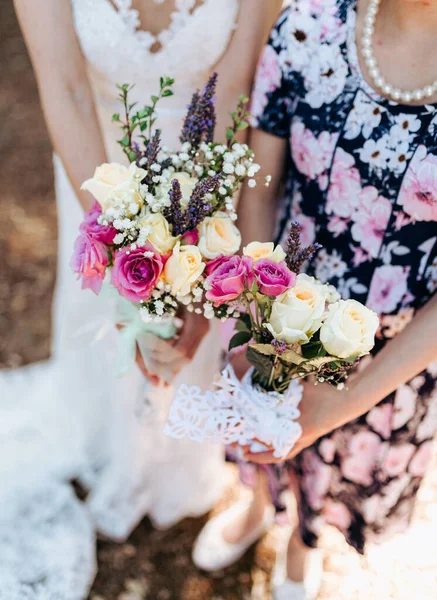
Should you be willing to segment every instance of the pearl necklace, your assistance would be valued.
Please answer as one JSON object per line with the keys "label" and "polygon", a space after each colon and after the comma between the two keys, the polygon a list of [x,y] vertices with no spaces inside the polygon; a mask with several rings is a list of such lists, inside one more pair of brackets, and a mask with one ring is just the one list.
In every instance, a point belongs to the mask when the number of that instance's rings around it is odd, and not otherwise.
{"label": "pearl necklace", "polygon": [[362,48],[361,52],[368,69],[369,74],[375,85],[378,88],[388,97],[397,102],[401,101],[408,104],[415,101],[419,101],[425,98],[430,98],[437,93],[437,80],[431,85],[426,86],[422,88],[409,91],[405,91],[395,88],[386,81],[382,75],[378,66],[372,47],[372,41],[374,34],[376,18],[381,0],[370,0],[368,10],[365,18],[364,31],[362,39]]}

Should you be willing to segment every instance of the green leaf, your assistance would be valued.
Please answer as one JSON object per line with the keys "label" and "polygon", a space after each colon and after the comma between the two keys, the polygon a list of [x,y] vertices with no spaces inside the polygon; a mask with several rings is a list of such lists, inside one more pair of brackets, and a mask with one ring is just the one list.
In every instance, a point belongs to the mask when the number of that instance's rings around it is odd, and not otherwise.
{"label": "green leaf", "polygon": [[246,121],[242,121],[238,124],[237,129],[237,131],[241,131],[247,129],[249,127],[249,123]]}
{"label": "green leaf", "polygon": [[125,147],[128,147],[129,145],[129,138],[127,135],[120,140],[120,144]]}
{"label": "green leaf", "polygon": [[135,152],[131,151],[127,154],[128,158],[131,163],[135,161],[137,157]]}
{"label": "green leaf", "polygon": [[231,127],[227,127],[226,132],[226,138],[227,140],[231,140],[234,136],[234,131]]}
{"label": "green leaf", "polygon": [[148,123],[147,122],[144,122],[140,123],[140,129],[142,132],[147,129],[148,125]]}
{"label": "green leaf", "polygon": [[241,346],[249,342],[251,338],[252,337],[251,332],[247,331],[246,332],[242,331],[237,333],[231,338],[228,349],[230,351],[234,348]]}
{"label": "green leaf", "polygon": [[167,89],[163,91],[162,96],[165,97],[173,96],[174,94],[173,90]]}
{"label": "green leaf", "polygon": [[235,327],[236,331],[243,332],[250,332],[250,328],[248,328],[247,324],[243,321],[239,320],[238,319]]}
{"label": "green leaf", "polygon": [[277,352],[271,344],[251,344],[251,346],[250,346],[253,350],[254,351],[267,356],[276,356]]}
{"label": "green leaf", "polygon": [[246,355],[247,359],[253,366],[258,373],[264,377],[269,378],[272,371],[274,359],[272,356],[267,356],[261,353],[254,348],[261,346],[249,344],[247,348]]}
{"label": "green leaf", "polygon": [[164,86],[164,78],[162,77],[160,77],[160,88],[162,89]]}
{"label": "green leaf", "polygon": [[114,113],[112,117],[112,121],[117,122],[120,120],[120,115],[118,113]]}
{"label": "green leaf", "polygon": [[256,282],[254,282],[251,287],[251,290],[250,290],[253,295],[256,295],[258,293],[259,289],[259,288]]}
{"label": "green leaf", "polygon": [[252,325],[250,315],[246,313],[241,313],[239,319],[237,320],[244,322],[246,326],[247,329],[250,330]]}
{"label": "green leaf", "polygon": [[239,97],[239,102],[243,104],[247,104],[249,101],[249,97],[243,94],[242,93]]}
{"label": "green leaf", "polygon": [[304,358],[299,354],[293,350],[289,349],[279,355],[281,360],[282,361],[289,364],[300,365],[306,362],[306,359]]}
{"label": "green leaf", "polygon": [[159,97],[155,95],[151,95],[153,96],[151,98],[153,103],[155,104],[159,101]]}
{"label": "green leaf", "polygon": [[311,359],[313,358],[326,356],[327,353],[320,341],[314,341],[309,343],[302,345],[302,355],[307,359]]}

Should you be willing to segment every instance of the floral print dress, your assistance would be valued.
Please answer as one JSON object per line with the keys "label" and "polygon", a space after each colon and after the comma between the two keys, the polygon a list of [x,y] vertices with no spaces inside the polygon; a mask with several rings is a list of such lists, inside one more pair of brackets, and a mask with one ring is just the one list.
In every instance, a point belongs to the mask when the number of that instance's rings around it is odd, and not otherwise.
{"label": "floral print dress", "polygon": [[[356,298],[377,312],[382,318],[375,353],[410,321],[416,311],[428,301],[437,288],[437,106],[402,106],[380,97],[364,80],[360,70],[355,40],[356,0],[293,0],[274,27],[260,63],[252,106],[258,128],[290,141],[290,158],[286,176],[286,193],[278,221],[278,239],[285,239],[290,221],[301,222],[306,245],[316,240],[324,246],[310,267],[310,273],[337,286],[343,298]],[[352,546],[363,553],[365,541],[403,530],[408,523],[416,494],[432,452],[432,441],[437,425],[437,362],[360,418],[322,438],[292,462],[266,468],[277,508],[282,511],[281,492],[288,486],[291,469],[297,477],[301,494],[300,511],[302,536],[307,545],[315,546],[322,521],[338,527]],[[243,467],[243,481],[251,475],[252,464]]]}

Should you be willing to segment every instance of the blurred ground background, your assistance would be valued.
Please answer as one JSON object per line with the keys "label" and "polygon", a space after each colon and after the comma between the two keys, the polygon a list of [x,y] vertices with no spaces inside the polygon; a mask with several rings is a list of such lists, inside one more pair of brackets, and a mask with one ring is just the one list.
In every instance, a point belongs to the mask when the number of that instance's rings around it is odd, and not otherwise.
{"label": "blurred ground background", "polygon": [[[38,101],[36,85],[14,14],[11,0],[0,0],[0,61],[2,68],[0,95],[0,152],[1,174],[0,212],[1,216],[0,241],[0,368],[12,368],[48,358],[50,343],[50,311],[56,264],[56,213],[52,176],[51,149]],[[166,532],[154,531],[146,518],[125,544],[115,544],[102,541],[98,543],[99,572],[88,600],[250,600],[269,600],[268,581],[275,554],[274,547],[284,542],[288,530],[277,528],[233,568],[209,577],[197,571],[190,561],[190,548],[205,519],[191,519]],[[437,555],[435,544],[437,537],[437,460],[421,491],[414,523],[408,534],[380,547],[370,547],[366,558],[361,558],[346,546],[337,532],[327,528],[322,545],[326,551],[325,574],[320,600],[434,600],[437,596]],[[237,492],[231,490],[218,510],[226,506]]]}

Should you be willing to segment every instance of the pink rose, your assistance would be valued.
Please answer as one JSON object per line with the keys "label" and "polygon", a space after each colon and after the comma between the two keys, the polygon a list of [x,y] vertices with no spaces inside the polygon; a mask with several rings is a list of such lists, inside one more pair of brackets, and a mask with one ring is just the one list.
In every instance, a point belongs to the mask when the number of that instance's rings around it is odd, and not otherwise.
{"label": "pink rose", "polygon": [[216,270],[218,266],[227,261],[229,257],[227,256],[221,255],[216,258],[207,262],[206,265],[205,272],[208,277],[211,274]]}
{"label": "pink rose", "polygon": [[354,435],[349,442],[348,453],[343,459],[341,463],[341,470],[345,478],[355,483],[370,487],[373,481],[373,473],[379,460],[382,449],[382,442],[377,434],[367,430],[363,430]]}
{"label": "pink rose", "polygon": [[296,274],[289,269],[284,261],[277,263],[269,259],[262,259],[257,261],[253,269],[260,292],[269,296],[278,296],[295,285],[296,278]]}
{"label": "pink rose", "polygon": [[86,233],[81,233],[75,241],[73,255],[71,261],[71,265],[74,272],[77,273],[82,280],[82,289],[90,288],[97,294],[100,292],[108,263],[108,247],[102,242],[97,240]]}
{"label": "pink rose", "polygon": [[219,306],[236,299],[243,292],[246,287],[250,287],[253,281],[252,266],[252,259],[235,255],[220,261],[216,268],[210,270],[210,274],[206,280],[206,284],[209,288],[206,294],[207,300],[213,302],[214,306]]}
{"label": "pink rose", "polygon": [[361,192],[361,187],[359,171],[355,166],[355,161],[352,155],[345,152],[342,148],[338,148],[334,158],[331,174],[330,186],[328,191],[327,198],[326,210],[328,214],[333,214],[342,218],[350,218],[353,214],[358,206],[360,201],[359,197]]}
{"label": "pink rose", "polygon": [[415,445],[405,443],[398,446],[391,446],[386,455],[384,462],[384,472],[389,477],[396,477],[406,472],[408,463],[415,451]]}
{"label": "pink rose", "polygon": [[419,146],[411,161],[403,181],[398,198],[399,205],[403,206],[404,211],[414,219],[418,221],[437,221],[437,156],[427,153],[425,146]]}
{"label": "pink rose", "polygon": [[346,531],[350,527],[351,523],[351,516],[350,512],[344,504],[340,502],[335,502],[328,498],[325,503],[322,514],[326,522],[331,525],[336,527],[342,531]]}
{"label": "pink rose", "polygon": [[412,459],[409,468],[409,472],[415,477],[423,477],[427,468],[431,462],[433,450],[433,441],[429,441],[422,444]]}
{"label": "pink rose", "polygon": [[412,388],[407,385],[401,385],[396,392],[394,403],[393,429],[396,430],[404,426],[414,415],[416,407],[417,393]]}
{"label": "pink rose", "polygon": [[407,292],[407,286],[408,270],[401,266],[384,265],[375,269],[371,282],[367,302],[367,306],[379,314],[383,313],[390,314],[396,310]]}
{"label": "pink rose", "polygon": [[193,229],[191,230],[186,232],[182,235],[181,240],[181,244],[182,246],[187,245],[197,245],[199,240],[199,233],[198,229]]}
{"label": "pink rose", "polygon": [[392,426],[392,419],[393,409],[392,404],[386,403],[382,405],[374,407],[371,411],[367,414],[366,421],[371,428],[376,432],[380,434],[384,439],[388,439],[390,437]]}
{"label": "pink rose", "polygon": [[107,245],[112,244],[117,231],[114,227],[100,225],[97,218],[101,215],[102,211],[100,204],[96,201],[95,201],[90,210],[85,213],[84,219],[79,228],[82,233],[86,233],[92,238]]}
{"label": "pink rose", "polygon": [[116,252],[114,262],[112,273],[112,283],[118,290],[120,295],[133,302],[137,303],[149,299],[162,272],[163,268],[163,262],[162,258],[156,251],[152,244],[148,243],[144,246],[132,250],[125,248]]}

